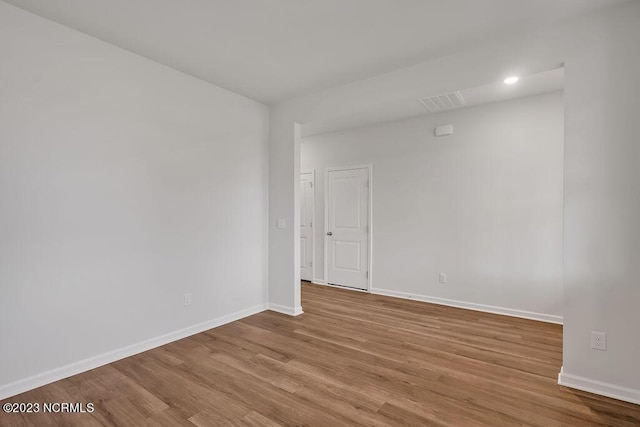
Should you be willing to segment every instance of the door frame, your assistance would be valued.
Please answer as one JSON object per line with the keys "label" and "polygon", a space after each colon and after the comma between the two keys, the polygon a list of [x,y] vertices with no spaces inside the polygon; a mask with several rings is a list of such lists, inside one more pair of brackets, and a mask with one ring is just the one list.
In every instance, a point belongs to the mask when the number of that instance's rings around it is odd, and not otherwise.
{"label": "door frame", "polygon": [[[326,285],[360,292],[371,293],[373,279],[373,246],[372,242],[373,230],[373,200],[372,195],[373,191],[373,182],[372,177],[373,173],[373,163],[331,167],[325,168],[324,176],[324,269],[324,281]],[[366,169],[368,173],[368,252],[368,266],[367,289],[363,289],[351,288],[343,286],[329,284],[328,277],[328,253],[327,237],[326,233],[329,225],[329,218],[328,207],[329,203],[328,182],[328,176],[330,172],[337,171],[355,170],[353,169]]]}
{"label": "door frame", "polygon": [[301,175],[306,174],[311,174],[312,192],[312,204],[311,208],[312,214],[312,230],[311,235],[312,255],[311,253],[312,261],[312,273],[311,280],[312,284],[315,280],[316,274],[316,261],[315,256],[316,252],[315,243],[316,225],[315,204],[315,192],[316,188],[315,177],[315,169],[311,169],[307,170],[300,170],[299,182]]}

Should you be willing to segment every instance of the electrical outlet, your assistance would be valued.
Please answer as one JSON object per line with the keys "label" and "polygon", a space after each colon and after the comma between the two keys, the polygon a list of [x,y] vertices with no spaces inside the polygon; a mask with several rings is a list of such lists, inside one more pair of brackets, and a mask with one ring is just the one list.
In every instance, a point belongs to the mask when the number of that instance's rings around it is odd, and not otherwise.
{"label": "electrical outlet", "polygon": [[190,293],[185,293],[184,296],[184,305],[186,306],[190,306],[192,303],[192,294]]}
{"label": "electrical outlet", "polygon": [[445,273],[439,273],[439,283],[444,284],[446,284],[447,280],[447,274]]}
{"label": "electrical outlet", "polygon": [[591,331],[591,348],[594,349],[605,351],[606,349],[606,333],[602,332]]}

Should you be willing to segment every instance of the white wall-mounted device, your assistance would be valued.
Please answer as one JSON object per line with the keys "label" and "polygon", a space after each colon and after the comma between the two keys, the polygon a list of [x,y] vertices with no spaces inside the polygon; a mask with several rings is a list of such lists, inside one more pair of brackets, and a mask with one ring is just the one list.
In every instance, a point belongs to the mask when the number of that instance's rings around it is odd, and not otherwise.
{"label": "white wall-mounted device", "polygon": [[435,129],[435,135],[438,136],[445,136],[453,134],[453,126],[451,125],[443,125],[441,126],[437,126]]}

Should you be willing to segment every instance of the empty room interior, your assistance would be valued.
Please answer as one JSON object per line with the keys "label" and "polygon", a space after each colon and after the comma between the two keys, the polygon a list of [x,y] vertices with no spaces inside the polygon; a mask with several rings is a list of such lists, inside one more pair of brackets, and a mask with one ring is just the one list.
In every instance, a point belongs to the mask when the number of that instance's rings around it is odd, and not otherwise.
{"label": "empty room interior", "polygon": [[0,404],[0,426],[342,426],[640,426],[640,82],[640,2],[633,0],[345,0],[213,1],[141,0],[0,0]]}

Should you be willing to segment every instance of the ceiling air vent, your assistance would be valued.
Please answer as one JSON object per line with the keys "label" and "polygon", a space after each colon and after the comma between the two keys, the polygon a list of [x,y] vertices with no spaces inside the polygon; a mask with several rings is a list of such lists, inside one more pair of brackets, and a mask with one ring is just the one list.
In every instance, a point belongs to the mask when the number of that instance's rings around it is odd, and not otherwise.
{"label": "ceiling air vent", "polygon": [[417,100],[430,112],[438,112],[458,108],[464,106],[466,102],[460,90],[455,92],[449,93],[431,97],[421,99]]}

